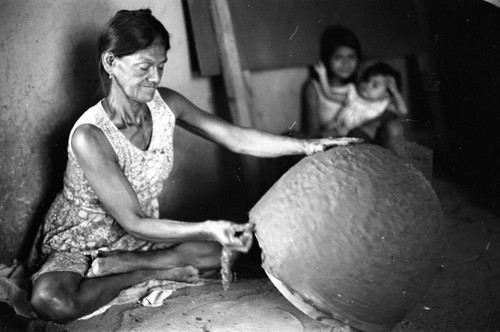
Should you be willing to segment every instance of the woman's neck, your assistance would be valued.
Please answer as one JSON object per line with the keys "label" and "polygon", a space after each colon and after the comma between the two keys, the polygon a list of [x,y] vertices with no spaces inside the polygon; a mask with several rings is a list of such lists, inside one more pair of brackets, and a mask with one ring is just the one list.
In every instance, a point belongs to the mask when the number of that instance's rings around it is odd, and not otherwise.
{"label": "woman's neck", "polygon": [[135,101],[122,94],[110,92],[104,101],[104,103],[106,112],[112,121],[119,127],[137,126],[140,127],[144,122],[145,116],[147,115],[148,109],[147,104]]}
{"label": "woman's neck", "polygon": [[329,85],[332,87],[343,87],[349,84],[350,82],[350,80],[344,80],[337,77],[331,77],[329,80]]}

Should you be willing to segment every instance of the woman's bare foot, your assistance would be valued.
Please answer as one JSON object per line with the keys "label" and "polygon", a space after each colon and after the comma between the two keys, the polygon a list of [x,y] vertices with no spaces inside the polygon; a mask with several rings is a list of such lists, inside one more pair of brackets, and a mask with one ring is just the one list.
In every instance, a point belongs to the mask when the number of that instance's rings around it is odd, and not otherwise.
{"label": "woman's bare foot", "polygon": [[151,259],[147,252],[138,252],[116,251],[114,252],[106,252],[100,253],[98,257],[94,259],[90,268],[86,275],[87,278],[99,277],[116,274],[120,274],[134,271],[143,270],[148,274],[155,275],[151,278],[174,280],[175,281],[194,282],[199,280],[199,273],[198,269],[190,265],[181,267],[172,267],[164,265],[160,268],[150,265]]}
{"label": "woman's bare foot", "polygon": [[125,273],[140,269],[142,268],[140,261],[137,256],[135,252],[119,251],[115,251],[111,252],[100,252],[97,257],[93,260],[90,268],[87,272],[86,277],[91,278],[96,277],[100,277],[108,275]]}
{"label": "woman's bare foot", "polygon": [[156,279],[161,279],[177,281],[182,282],[194,283],[199,281],[199,270],[191,266],[187,266],[185,267],[178,267],[169,269],[161,270],[150,270],[153,278]]}

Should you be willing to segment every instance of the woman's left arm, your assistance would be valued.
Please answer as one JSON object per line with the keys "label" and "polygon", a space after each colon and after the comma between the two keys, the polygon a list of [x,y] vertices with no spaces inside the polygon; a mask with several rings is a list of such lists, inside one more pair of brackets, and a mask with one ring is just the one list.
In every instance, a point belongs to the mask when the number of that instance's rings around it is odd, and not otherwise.
{"label": "woman's left arm", "polygon": [[363,142],[362,140],[354,138],[342,138],[300,139],[273,134],[251,128],[247,128],[234,125],[218,117],[204,111],[197,107],[186,98],[180,94],[172,90],[165,88],[159,88],[160,94],[175,114],[177,122],[180,126],[190,131],[211,141],[219,144],[236,153],[245,154],[257,157],[277,157],[287,155],[294,155],[303,154],[310,155],[337,146],[345,146],[350,144]]}

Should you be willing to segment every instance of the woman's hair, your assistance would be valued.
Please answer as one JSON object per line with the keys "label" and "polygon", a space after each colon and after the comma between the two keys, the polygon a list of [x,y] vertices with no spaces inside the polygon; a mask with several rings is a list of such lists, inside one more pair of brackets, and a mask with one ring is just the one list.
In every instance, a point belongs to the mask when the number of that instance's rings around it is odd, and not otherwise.
{"label": "woman's hair", "polygon": [[385,62],[379,62],[374,63],[363,70],[359,78],[359,82],[368,82],[372,77],[377,75],[390,76],[394,78],[396,82],[398,89],[401,89],[401,76],[399,72]]}
{"label": "woman's hair", "polygon": [[115,57],[122,57],[150,47],[154,43],[160,43],[164,46],[166,50],[170,49],[169,33],[161,23],[152,14],[150,9],[131,10],[120,10],[111,18],[103,29],[98,39],[97,52],[98,60],[98,71],[102,92],[106,93],[107,90],[108,76],[103,66],[101,57],[102,53],[107,51],[112,52]]}
{"label": "woman's hair", "polygon": [[328,64],[332,55],[339,47],[343,46],[351,48],[357,53],[358,58],[361,58],[362,52],[360,43],[357,37],[353,31],[345,27],[341,26],[330,26],[324,30],[321,36],[320,45],[320,58],[323,63]]}

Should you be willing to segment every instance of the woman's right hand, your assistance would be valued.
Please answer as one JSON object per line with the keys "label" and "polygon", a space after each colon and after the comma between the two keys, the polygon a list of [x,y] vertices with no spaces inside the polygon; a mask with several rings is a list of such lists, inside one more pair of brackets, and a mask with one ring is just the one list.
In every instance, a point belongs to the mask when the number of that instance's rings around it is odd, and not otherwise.
{"label": "woman's right hand", "polygon": [[327,71],[325,65],[321,62],[319,62],[313,66],[314,69],[318,75],[321,79],[327,80]]}
{"label": "woman's right hand", "polygon": [[254,224],[250,223],[242,224],[238,224],[228,221],[221,220],[217,221],[206,221],[209,233],[211,234],[214,240],[218,241],[221,245],[230,250],[243,252],[245,253],[249,251],[252,244]]}
{"label": "woman's right hand", "polygon": [[347,146],[353,144],[359,144],[364,142],[363,139],[352,137],[327,137],[329,138],[310,139],[306,140],[305,150],[305,154],[309,156],[319,152],[323,152],[331,148],[336,147]]}

